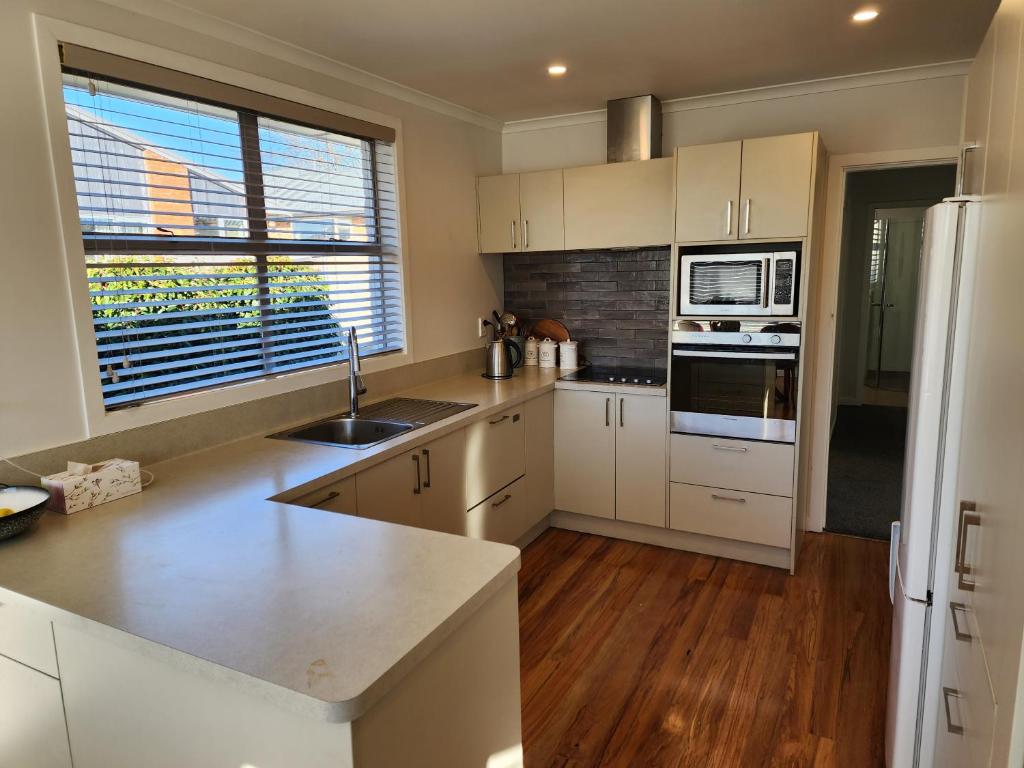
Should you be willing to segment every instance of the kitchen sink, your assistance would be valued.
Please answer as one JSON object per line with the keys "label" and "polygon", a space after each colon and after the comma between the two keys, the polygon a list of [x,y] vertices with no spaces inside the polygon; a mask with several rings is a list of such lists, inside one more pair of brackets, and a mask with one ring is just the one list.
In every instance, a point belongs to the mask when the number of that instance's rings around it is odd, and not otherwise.
{"label": "kitchen sink", "polygon": [[347,448],[361,449],[373,446],[476,406],[472,404],[407,398],[393,398],[361,407],[358,416],[354,418],[349,414],[329,418],[291,430],[270,435],[271,438],[293,440]]}

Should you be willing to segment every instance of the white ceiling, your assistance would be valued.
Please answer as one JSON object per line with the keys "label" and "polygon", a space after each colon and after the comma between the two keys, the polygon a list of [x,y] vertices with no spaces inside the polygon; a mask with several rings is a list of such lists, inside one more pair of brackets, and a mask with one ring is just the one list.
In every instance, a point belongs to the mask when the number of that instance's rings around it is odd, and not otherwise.
{"label": "white ceiling", "polygon": [[[254,0],[174,0],[179,5],[196,9],[496,118],[510,120],[596,109],[612,98],[650,92],[667,99],[969,58],[974,56],[999,0],[881,0],[872,4],[882,12],[874,22],[860,26],[849,21],[852,12],[869,3],[834,0],[521,0],[515,3],[492,0]],[[570,73],[557,80],[546,75],[548,63],[567,63]]]}

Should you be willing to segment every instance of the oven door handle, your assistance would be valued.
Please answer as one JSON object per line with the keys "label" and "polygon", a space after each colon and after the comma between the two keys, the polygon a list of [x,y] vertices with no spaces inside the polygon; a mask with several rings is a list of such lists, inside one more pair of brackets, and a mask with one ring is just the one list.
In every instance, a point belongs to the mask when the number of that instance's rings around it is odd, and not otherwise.
{"label": "oven door handle", "polygon": [[797,353],[793,352],[742,352],[720,351],[674,350],[671,354],[676,357],[711,358],[742,359],[750,359],[797,360]]}

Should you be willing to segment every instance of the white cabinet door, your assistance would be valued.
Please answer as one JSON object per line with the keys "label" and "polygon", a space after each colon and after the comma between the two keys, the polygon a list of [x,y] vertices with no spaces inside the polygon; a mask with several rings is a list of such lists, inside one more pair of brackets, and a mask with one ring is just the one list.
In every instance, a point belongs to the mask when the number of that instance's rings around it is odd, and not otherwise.
{"label": "white cabinet door", "polygon": [[617,398],[616,457],[615,517],[619,520],[666,528],[667,403],[664,397],[619,394]]}
{"label": "white cabinet door", "polygon": [[731,142],[683,147],[676,149],[676,205],[675,240],[680,242],[709,241],[736,239],[738,234],[741,152],[742,142]]}
{"label": "white cabinet door", "polygon": [[555,390],[555,505],[557,509],[611,519],[615,518],[615,429],[613,419],[615,395],[610,392],[571,390]]}
{"label": "white cabinet door", "polygon": [[812,180],[811,176],[815,134],[803,133],[747,140],[743,141],[741,179],[739,237],[750,239],[805,237],[808,231],[808,219]]}
{"label": "white cabinet door", "polygon": [[564,249],[563,182],[563,171],[559,170],[545,171],[520,174],[519,179],[522,243],[522,251],[552,251]]}
{"label": "white cabinet door", "polygon": [[417,449],[402,454],[361,472],[356,476],[357,498],[360,516],[390,522],[419,527],[423,527],[421,500],[423,488],[423,458]]}
{"label": "white cabinet door", "polygon": [[21,768],[71,768],[71,763],[60,682],[56,679],[11,660],[0,656],[0,765]]}
{"label": "white cabinet door", "polygon": [[355,476],[351,476],[340,481],[292,499],[287,502],[295,505],[354,515],[358,514],[356,482]]}
{"label": "white cabinet door", "polygon": [[465,430],[461,429],[433,441],[420,449],[423,485],[422,500],[422,525],[430,529],[465,536],[465,473],[466,469],[465,454]]}
{"label": "white cabinet door", "polygon": [[620,247],[633,247],[670,244],[674,236],[674,210],[672,206],[673,158],[657,159],[564,169],[565,248],[569,250]]}
{"label": "white cabinet door", "polygon": [[542,396],[528,401],[525,405],[526,433],[525,518],[526,530],[537,524],[554,509],[554,392],[549,392]]}
{"label": "white cabinet door", "polygon": [[479,246],[481,253],[501,253],[521,250],[521,239],[519,230],[520,210],[519,174],[509,174],[495,176],[481,177],[477,179],[478,206]]}
{"label": "white cabinet door", "polygon": [[520,405],[471,424],[466,430],[466,445],[467,467],[465,480],[466,486],[466,508],[474,506],[525,474],[525,441],[524,406]]}

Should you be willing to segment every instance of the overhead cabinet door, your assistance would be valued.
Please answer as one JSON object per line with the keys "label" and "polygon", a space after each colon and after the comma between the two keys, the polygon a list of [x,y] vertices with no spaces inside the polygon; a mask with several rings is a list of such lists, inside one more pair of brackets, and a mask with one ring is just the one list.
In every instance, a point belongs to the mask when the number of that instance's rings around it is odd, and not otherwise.
{"label": "overhead cabinet door", "polygon": [[478,188],[478,205],[479,247],[481,253],[501,253],[521,250],[521,238],[519,230],[520,208],[520,179],[518,174],[494,176],[481,177],[477,180]]}
{"label": "overhead cabinet door", "polygon": [[672,207],[673,161],[670,157],[652,160],[616,163],[564,170],[565,246],[567,250],[664,245],[672,242],[674,233],[674,211]]}
{"label": "overhead cabinet door", "polygon": [[522,251],[549,251],[562,250],[564,246],[563,193],[563,171],[559,170],[524,173],[519,175],[520,206],[521,211]]}
{"label": "overhead cabinet door", "polygon": [[694,242],[736,239],[738,230],[741,156],[742,142],[730,142],[677,148],[676,157],[676,241]]}
{"label": "overhead cabinet door", "polygon": [[813,151],[815,133],[804,133],[746,140],[742,144],[742,168],[741,173],[739,238],[744,239],[794,238],[807,236]]}

